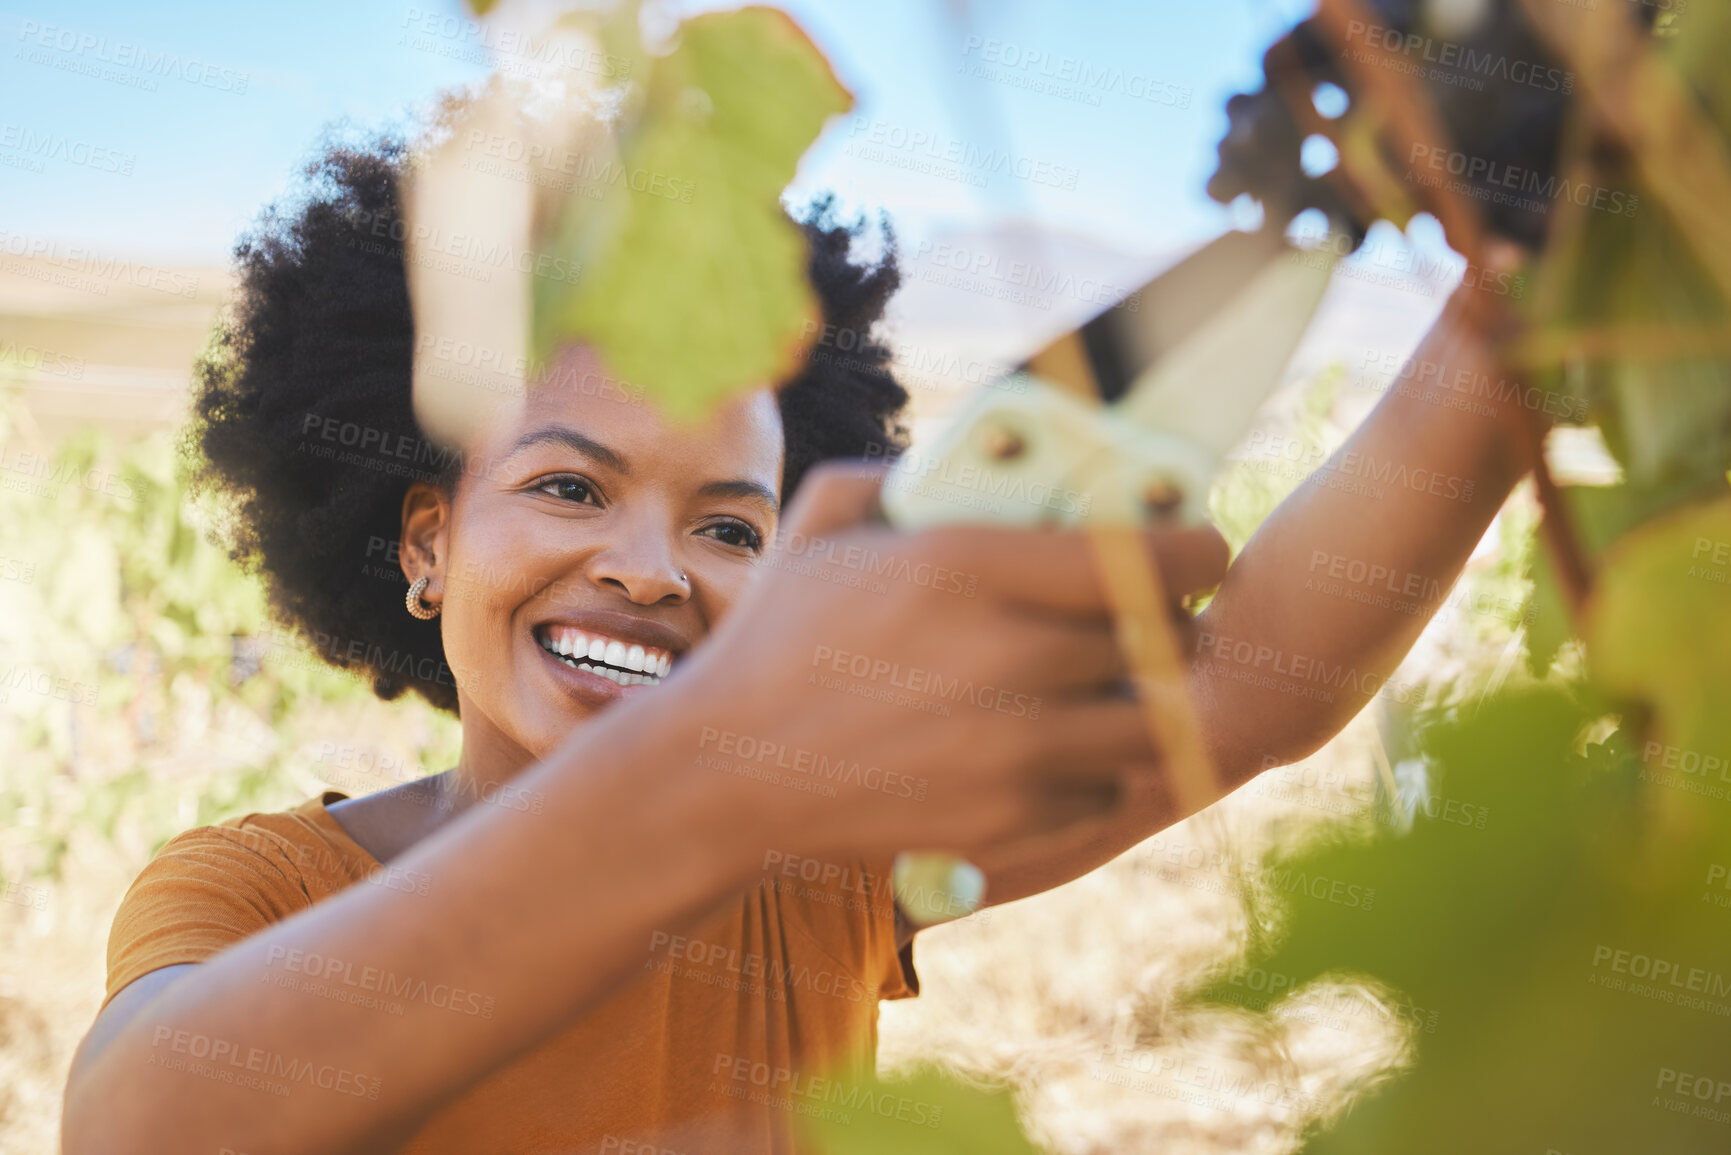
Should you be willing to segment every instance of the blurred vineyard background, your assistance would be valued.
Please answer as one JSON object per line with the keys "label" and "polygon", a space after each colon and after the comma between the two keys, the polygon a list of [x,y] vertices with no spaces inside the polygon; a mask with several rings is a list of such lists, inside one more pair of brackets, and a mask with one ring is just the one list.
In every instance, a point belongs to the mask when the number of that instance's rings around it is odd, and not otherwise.
{"label": "blurred vineyard background", "polygon": [[[175,445],[188,375],[229,283],[222,269],[186,270],[197,290],[173,300],[115,282],[102,294],[56,288],[51,270],[10,261],[0,282],[0,894],[0,1153],[42,1155],[54,1151],[66,1067],[101,998],[107,928],[124,889],[162,842],[183,829],[247,811],[283,808],[329,787],[359,794],[448,766],[458,752],[456,723],[408,700],[387,706],[268,623],[258,588],[204,536],[212,512],[189,506],[178,481]],[[1171,1154],[1292,1151],[1304,1127],[1333,1115],[1405,1061],[1427,1018],[1387,992],[1318,986],[1271,1017],[1257,1014],[1283,993],[1281,977],[1254,970],[1233,988],[1238,1007],[1198,1009],[1190,995],[1227,970],[1245,942],[1254,865],[1268,849],[1346,825],[1382,830],[1399,821],[1398,762],[1383,749],[1395,716],[1465,704],[1484,687],[1524,676],[1517,658],[1534,503],[1524,489],[1506,509],[1388,694],[1317,758],[1269,773],[1199,818],[1169,830],[1094,875],[1047,895],[929,931],[917,944],[923,997],[883,1007],[881,1064],[888,1075],[934,1059],[967,1078],[1014,1088],[1026,1128],[1046,1150],[1074,1155],[1157,1149]],[[1387,382],[1361,378],[1312,348],[1263,426],[1318,450],[1332,448]],[[1215,494],[1216,517],[1237,546],[1301,477],[1287,460],[1243,460]],[[1323,323],[1353,327],[1378,317],[1364,286],[1349,286]],[[913,391],[921,422],[944,410],[965,384],[922,379]],[[339,740],[371,753],[339,768],[327,754]]]}

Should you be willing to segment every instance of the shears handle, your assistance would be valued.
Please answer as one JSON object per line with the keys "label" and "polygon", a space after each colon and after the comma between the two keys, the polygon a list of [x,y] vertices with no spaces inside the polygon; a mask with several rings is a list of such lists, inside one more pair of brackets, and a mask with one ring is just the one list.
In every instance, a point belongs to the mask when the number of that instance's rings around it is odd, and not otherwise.
{"label": "shears handle", "polygon": [[[929,450],[904,453],[884,481],[881,502],[888,522],[909,530],[959,523],[1015,526],[1185,524],[1201,520],[1216,464],[1211,452],[1177,437],[1141,429],[1123,420],[1112,408],[1086,404],[1060,387],[1031,374],[1020,373],[980,390]],[[920,926],[961,918],[977,909],[986,893],[984,875],[966,860],[947,853],[910,851],[896,857],[893,878],[895,894],[905,917]]]}

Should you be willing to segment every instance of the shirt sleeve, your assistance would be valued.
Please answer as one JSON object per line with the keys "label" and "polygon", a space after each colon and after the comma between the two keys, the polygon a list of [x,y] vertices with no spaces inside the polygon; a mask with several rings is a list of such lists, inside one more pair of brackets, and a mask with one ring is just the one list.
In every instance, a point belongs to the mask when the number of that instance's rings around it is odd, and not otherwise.
{"label": "shirt sleeve", "polygon": [[226,825],[195,828],[172,838],[138,876],[122,900],[111,929],[107,950],[107,982],[103,1007],[131,982],[154,970],[173,965],[202,962],[263,929],[312,904],[291,859],[268,837]]}
{"label": "shirt sleeve", "polygon": [[789,856],[770,873],[769,884],[779,894],[784,917],[877,993],[879,999],[908,998],[918,994],[918,976],[914,970],[911,947],[897,950],[897,909],[891,882],[891,861],[853,859],[834,862]]}
{"label": "shirt sleeve", "polygon": [[893,876],[892,861],[885,860],[865,862],[864,869],[874,878],[884,880],[879,889],[882,893],[872,906],[871,917],[875,925],[870,939],[874,948],[874,960],[879,972],[880,999],[899,999],[919,996],[919,979],[914,963],[912,939],[898,949],[896,945],[897,936],[903,924],[899,909],[888,882]]}

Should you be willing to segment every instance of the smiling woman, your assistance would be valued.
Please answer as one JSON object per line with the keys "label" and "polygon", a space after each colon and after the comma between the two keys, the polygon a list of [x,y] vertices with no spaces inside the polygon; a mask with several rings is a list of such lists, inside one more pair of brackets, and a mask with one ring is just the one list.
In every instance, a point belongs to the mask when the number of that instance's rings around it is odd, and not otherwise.
{"label": "smiling woman", "polygon": [[[378,694],[389,701],[412,689],[440,708],[456,712],[460,703],[438,626],[402,615],[399,558],[406,480],[422,482],[416,493],[455,495],[465,475],[491,487],[505,459],[497,447],[443,446],[427,438],[415,420],[410,390],[415,337],[404,258],[398,186],[411,152],[402,141],[383,137],[367,148],[332,147],[308,167],[302,196],[270,210],[237,248],[240,288],[212,355],[203,360],[187,442],[195,489],[219,492],[231,508],[230,541],[235,560],[266,575],[274,608],[285,624],[309,634],[360,642],[328,654],[337,665],[366,667]],[[814,357],[798,376],[756,404],[778,458],[752,480],[784,501],[815,461],[881,452],[902,440],[896,418],[908,396],[889,371],[889,350],[864,339],[845,359]],[[848,254],[861,225],[844,226],[821,199],[805,215],[811,277],[829,326],[869,335],[900,280],[892,254],[876,265],[854,264]],[[648,417],[641,393],[606,374],[585,349],[570,349],[527,391],[545,417],[551,394],[580,412],[575,425]],[[463,557],[453,578],[504,587],[530,578],[495,567],[496,559]],[[565,442],[577,454],[606,440],[592,436]]]}
{"label": "smiling woman", "polygon": [[[1154,761],[1138,707],[1118,691],[1124,671],[1086,544],[1079,535],[961,528],[901,536],[873,519],[882,468],[814,466],[827,458],[877,456],[900,443],[901,390],[878,343],[857,342],[846,362],[813,358],[793,380],[742,394],[693,427],[665,420],[583,346],[564,346],[523,395],[453,446],[433,445],[410,404],[415,337],[401,252],[367,241],[364,225],[394,219],[407,149],[385,140],[369,150],[332,149],[309,170],[309,190],[240,244],[240,294],[204,365],[187,443],[199,487],[223,502],[233,558],[261,574],[283,625],[347,643],[318,648],[337,665],[365,667],[383,699],[413,691],[462,720],[457,766],[363,798],[330,791],[283,813],[243,815],[172,838],[127,892],[109,938],[107,999],[73,1066],[64,1118],[66,1151],[447,1152],[561,1150],[792,1151],[799,1116],[859,1102],[874,1063],[877,1002],[917,993],[910,938],[887,884],[891,855],[907,847],[945,847],[989,861],[1113,807],[1126,769]],[[856,232],[819,203],[803,223],[825,325],[869,334],[898,280],[892,248],[874,265],[850,260]],[[854,655],[1043,703],[1038,713],[903,700],[885,687],[815,673],[822,656]],[[846,564],[763,565],[794,491],[786,536],[836,541],[840,558],[899,556],[910,571],[968,574],[962,593],[921,581],[847,582]],[[1213,585],[1224,561],[1217,536],[1174,537],[1159,547],[1175,592]]]}

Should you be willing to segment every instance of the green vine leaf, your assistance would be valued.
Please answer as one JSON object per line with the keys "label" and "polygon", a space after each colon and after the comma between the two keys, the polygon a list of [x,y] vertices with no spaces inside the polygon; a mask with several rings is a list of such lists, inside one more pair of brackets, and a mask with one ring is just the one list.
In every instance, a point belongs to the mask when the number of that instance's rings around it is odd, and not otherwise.
{"label": "green vine leaf", "polygon": [[[1306,1155],[1456,1155],[1464,1151],[1563,1151],[1575,1155],[1612,1155],[1635,1150],[1701,1155],[1724,1150],[1724,1127],[1671,1086],[1679,1074],[1723,1068],[1722,1025],[1731,1014],[1731,889],[1721,885],[1731,839],[1731,800],[1655,780],[1650,770],[1664,762],[1621,732],[1583,746],[1583,733],[1599,724],[1604,703],[1551,688],[1498,694],[1465,717],[1433,726],[1419,746],[1432,782],[1409,833],[1367,839],[1342,833],[1273,859],[1263,876],[1268,897],[1281,907],[1277,933],[1260,938],[1249,962],[1301,998],[1316,996],[1308,984],[1374,976],[1383,1023],[1411,1040],[1417,1064],[1363,1097],[1329,1128],[1308,1137]],[[1223,977],[1207,994],[1225,1003],[1244,990]],[[1664,821],[1660,799],[1681,808],[1683,821]]]}
{"label": "green vine leaf", "polygon": [[624,178],[610,183],[601,202],[573,202],[554,247],[586,272],[577,283],[547,282],[536,286],[536,346],[544,357],[560,339],[579,338],[594,345],[613,371],[642,388],[670,414],[693,420],[730,395],[783,380],[797,369],[820,310],[806,279],[804,238],[780,207],[779,196],[794,176],[799,159],[829,117],[852,108],[852,99],[815,46],[787,15],[769,8],[753,7],[695,17],[681,25],[677,47],[650,67],[641,120],[626,135],[619,160]]}
{"label": "green vine leaf", "polygon": [[1588,613],[1587,636],[1595,680],[1610,694],[1651,704],[1667,743],[1695,751],[1731,750],[1731,713],[1724,708],[1725,688],[1731,684],[1731,496],[1710,503],[1689,507],[1630,532],[1609,555]]}
{"label": "green vine leaf", "polygon": [[1018,1124],[1011,1096],[1006,1090],[981,1090],[928,1067],[907,1080],[887,1081],[872,1079],[847,1088],[844,1107],[839,1098],[830,1110],[814,1110],[804,1116],[807,1140],[814,1155],[1037,1155]]}
{"label": "green vine leaf", "polygon": [[[1676,220],[1637,162],[1615,150],[1605,150],[1588,170],[1595,200],[1581,215],[1578,232],[1564,231],[1540,257],[1539,278],[1557,286],[1555,305],[1539,305],[1551,296],[1542,292],[1529,300],[1529,321],[1590,334],[1610,330],[1722,337],[1731,325],[1731,315],[1709,261],[1713,252]],[[1551,367],[1553,385],[1586,399],[1610,449],[1634,485],[1655,488],[1704,483],[1723,474],[1731,455],[1731,360],[1710,344],[1695,352],[1676,347],[1682,338],[1671,335]],[[1658,52],[1698,103],[1718,138],[1731,138],[1731,82],[1722,63],[1731,31],[1731,8],[1699,5],[1690,15],[1688,34],[1658,39]]]}
{"label": "green vine leaf", "polygon": [[[1658,486],[1627,484],[1611,486],[1575,486],[1562,489],[1577,536],[1590,557],[1596,558],[1632,529],[1690,501],[1702,499],[1705,491],[1699,478],[1686,475],[1669,484]],[[1529,671],[1538,679],[1547,675],[1560,648],[1576,634],[1547,549],[1540,547],[1532,550],[1529,575],[1534,582],[1526,616],[1530,624],[1525,640]],[[1714,478],[1707,487],[1713,492],[1723,492],[1723,480]]]}

